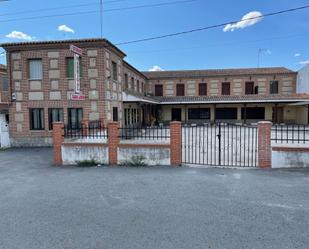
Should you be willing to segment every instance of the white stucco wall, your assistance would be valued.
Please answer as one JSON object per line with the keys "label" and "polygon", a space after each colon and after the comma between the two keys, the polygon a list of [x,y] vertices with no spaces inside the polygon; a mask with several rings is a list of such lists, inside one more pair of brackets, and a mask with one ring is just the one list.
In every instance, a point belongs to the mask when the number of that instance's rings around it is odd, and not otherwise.
{"label": "white stucco wall", "polygon": [[66,165],[75,165],[77,161],[92,160],[92,159],[102,164],[108,164],[108,148],[106,147],[92,146],[72,146],[62,145],[62,154],[63,164]]}
{"label": "white stucco wall", "polygon": [[170,165],[170,149],[168,148],[152,147],[140,147],[136,148],[132,147],[121,147],[119,148],[118,149],[118,164],[120,164],[126,161],[130,161],[133,156],[142,156],[146,159],[144,160],[148,166],[165,165]]}
{"label": "white stucco wall", "polygon": [[309,64],[308,64],[298,71],[297,82],[296,89],[297,93],[308,93],[309,95]]}
{"label": "white stucco wall", "polygon": [[305,152],[287,151],[272,151],[272,168],[288,168],[305,167],[309,167],[309,152]]}

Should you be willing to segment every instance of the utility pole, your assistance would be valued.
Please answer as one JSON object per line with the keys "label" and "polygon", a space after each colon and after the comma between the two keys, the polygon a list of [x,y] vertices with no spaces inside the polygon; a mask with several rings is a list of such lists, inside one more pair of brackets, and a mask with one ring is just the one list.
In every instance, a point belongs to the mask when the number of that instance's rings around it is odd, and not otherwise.
{"label": "utility pole", "polygon": [[103,38],[103,0],[100,0],[100,37]]}

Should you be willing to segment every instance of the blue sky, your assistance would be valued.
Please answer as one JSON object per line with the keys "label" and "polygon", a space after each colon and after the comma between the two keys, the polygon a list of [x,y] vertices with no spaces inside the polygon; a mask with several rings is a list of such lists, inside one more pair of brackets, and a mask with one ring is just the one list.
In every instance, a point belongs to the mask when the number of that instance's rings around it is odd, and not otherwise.
{"label": "blue sky", "polygon": [[[125,59],[140,70],[147,70],[156,65],[166,70],[250,67],[256,67],[258,63],[258,50],[263,49],[260,59],[260,66],[283,66],[296,70],[302,67],[302,63],[309,61],[309,8],[296,12],[264,18],[255,24],[244,28],[225,32],[221,28],[153,41],[119,46],[129,56]],[[214,1],[204,0],[196,0],[191,2],[166,6],[128,10],[104,12],[103,21],[103,36],[115,43],[203,27],[235,20],[240,20],[244,15],[253,11],[257,11],[263,14],[296,7],[309,4],[309,1],[301,0],[218,0]],[[0,42],[25,41],[6,37],[14,31],[23,32],[27,39],[43,40],[94,37],[100,37],[99,13],[85,14],[26,20],[12,20],[26,17],[30,17],[99,10],[98,0],[68,0],[64,1],[56,0],[51,1],[31,0],[12,0],[8,2],[0,2]],[[124,0],[117,2],[111,2],[111,0],[105,0],[104,10],[150,4],[171,2],[176,0]],[[78,4],[90,4],[92,5],[75,8],[68,8],[22,14],[4,15],[11,12],[30,11],[48,8],[63,7]],[[75,33],[58,31],[60,24],[72,29]],[[3,55],[0,59],[0,63],[5,63]]]}

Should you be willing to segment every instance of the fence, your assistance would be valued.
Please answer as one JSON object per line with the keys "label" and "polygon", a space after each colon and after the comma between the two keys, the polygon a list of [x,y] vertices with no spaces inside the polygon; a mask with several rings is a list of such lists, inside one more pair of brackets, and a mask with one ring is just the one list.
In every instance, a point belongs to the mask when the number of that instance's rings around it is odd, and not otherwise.
{"label": "fence", "polygon": [[257,127],[247,126],[241,126],[233,124],[209,124],[202,126],[192,126],[182,128],[181,122],[171,122],[170,126],[135,128],[120,128],[118,122],[110,122],[106,128],[99,123],[92,124],[85,122],[76,128],[69,127],[60,122],[55,122],[53,126],[54,160],[54,165],[61,165],[65,162],[73,163],[77,160],[88,160],[92,158],[100,160],[104,163],[111,165],[116,165],[128,160],[135,156],[143,156],[150,165],[164,165],[169,164],[175,166],[187,163],[205,164],[205,160],[208,165],[248,166],[271,167],[271,122],[259,122]]}
{"label": "fence", "polygon": [[155,140],[164,140],[168,141],[170,138],[170,127],[168,126],[161,126],[155,127],[151,126],[145,127],[127,127],[119,128],[119,135],[120,139],[127,140],[150,140],[148,141]]}
{"label": "fence", "polygon": [[188,164],[228,166],[249,167],[253,167],[257,166],[258,159],[257,154],[257,126],[240,125],[224,123],[217,123],[213,124],[205,123],[207,124],[199,125],[183,126],[182,133],[182,151],[183,162]]}
{"label": "fence", "polygon": [[98,122],[93,122],[95,123],[82,123],[75,127],[73,127],[69,125],[65,125],[63,129],[64,129],[64,138],[69,139],[86,139],[84,138],[91,139],[98,139],[102,138],[106,139],[108,138],[107,129],[104,125]]}
{"label": "fence", "polygon": [[307,125],[282,125],[278,124],[280,125],[273,125],[272,130],[271,140],[275,143],[279,143],[283,144],[286,143],[290,144],[290,143],[294,144],[299,144],[303,143],[304,144],[309,142],[309,126]]}
{"label": "fence", "polygon": [[[95,124],[85,123],[73,128],[58,122],[53,124],[54,160],[54,165],[70,164],[74,164],[78,161],[94,159],[104,164],[114,165],[126,163],[134,157],[145,158],[148,165],[172,165],[177,166],[181,164],[181,142],[181,124],[172,122],[170,126],[130,128],[120,128],[118,122],[112,122],[108,124],[107,129],[98,123]],[[98,140],[94,139],[101,138]]]}

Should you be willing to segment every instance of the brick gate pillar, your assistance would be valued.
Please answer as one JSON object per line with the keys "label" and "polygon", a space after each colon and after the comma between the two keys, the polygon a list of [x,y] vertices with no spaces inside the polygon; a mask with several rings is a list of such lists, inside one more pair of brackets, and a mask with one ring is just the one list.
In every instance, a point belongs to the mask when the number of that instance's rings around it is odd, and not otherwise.
{"label": "brick gate pillar", "polygon": [[171,163],[172,166],[180,166],[182,161],[182,131],[181,122],[175,121],[174,121],[170,123],[170,137]]}
{"label": "brick gate pillar", "polygon": [[118,159],[118,147],[120,139],[119,138],[119,132],[118,130],[119,126],[118,122],[112,122],[108,123],[108,141],[109,159],[109,165],[117,165]]}
{"label": "brick gate pillar", "polygon": [[268,121],[260,121],[262,122],[258,122],[258,167],[263,168],[271,168],[271,163],[272,165],[271,158],[272,154],[271,143],[271,131],[272,123]]}
{"label": "brick gate pillar", "polygon": [[53,162],[55,166],[61,166],[62,164],[62,151],[61,147],[64,140],[64,124],[61,122],[54,122],[53,125],[53,140],[54,158],[54,162]]}

